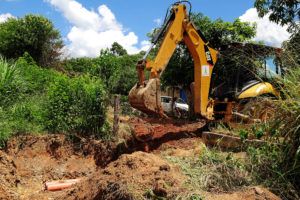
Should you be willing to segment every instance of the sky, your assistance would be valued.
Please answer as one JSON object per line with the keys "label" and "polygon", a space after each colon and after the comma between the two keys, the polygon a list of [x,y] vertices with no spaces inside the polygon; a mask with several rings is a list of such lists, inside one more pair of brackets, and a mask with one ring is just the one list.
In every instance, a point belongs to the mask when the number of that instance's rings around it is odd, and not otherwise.
{"label": "sky", "polygon": [[[54,23],[55,28],[59,30],[63,38],[65,45],[65,55],[71,57],[98,57],[101,49],[110,48],[113,42],[117,42],[123,46],[129,54],[137,53],[142,50],[147,50],[150,45],[147,33],[152,32],[153,29],[161,25],[165,17],[168,6],[177,1],[171,0],[106,0],[0,0],[0,23],[6,21],[8,17],[22,17],[26,14],[40,14],[50,19]],[[232,21],[236,18],[252,23],[257,22],[257,36],[252,40],[262,40],[269,45],[280,47],[283,40],[289,39],[289,33],[286,31],[287,27],[282,27],[269,21],[267,17],[259,18],[256,11],[253,7],[255,0],[190,0],[193,12],[200,12],[214,20],[220,18],[224,21]]]}

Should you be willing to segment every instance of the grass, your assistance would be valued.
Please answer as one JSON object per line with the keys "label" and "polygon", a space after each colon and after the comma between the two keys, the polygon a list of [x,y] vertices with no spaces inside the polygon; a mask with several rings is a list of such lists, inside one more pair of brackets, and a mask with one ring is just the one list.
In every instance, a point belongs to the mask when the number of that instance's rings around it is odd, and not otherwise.
{"label": "grass", "polygon": [[253,172],[256,173],[257,180],[263,182],[264,185],[268,187],[274,192],[279,195],[284,199],[299,199],[300,193],[300,165],[299,161],[300,151],[300,77],[300,67],[296,62],[294,67],[289,69],[284,77],[281,81],[281,91],[284,93],[275,106],[276,110],[273,120],[269,122],[264,130],[270,136],[270,143],[259,149],[249,148],[248,150],[250,157],[251,164],[253,165]]}
{"label": "grass", "polygon": [[[267,135],[269,136],[269,140],[264,146],[257,148],[248,145],[246,149],[248,155],[245,161],[245,168],[250,175],[251,179],[250,184],[259,184],[267,188],[271,191],[278,195],[283,199],[300,199],[300,147],[300,68],[299,63],[295,62],[289,58],[281,58],[284,59],[289,59],[289,65],[284,77],[277,77],[278,83],[276,84],[280,87],[281,97],[278,101],[274,101],[272,106],[275,110],[275,115],[271,120],[265,123],[256,124],[251,127],[239,129],[232,129],[233,132],[239,132],[241,137],[247,137],[252,136],[256,138],[263,138]],[[224,127],[218,126],[214,130],[223,131],[228,131]]]}
{"label": "grass", "polygon": [[[300,73],[299,54],[300,46],[291,46],[294,49],[286,48],[280,59],[284,67],[282,73],[285,76],[279,77],[274,77],[275,84],[281,92],[281,96],[278,100],[273,102],[272,106],[275,110],[275,115],[270,121],[263,123],[256,124],[251,127],[238,129],[232,129],[231,131],[238,133],[243,137],[250,136],[263,139],[268,135],[268,143],[260,148],[256,148],[249,146],[245,149],[248,155],[244,165],[251,176],[251,184],[260,184],[269,189],[283,199],[300,199],[300,114]],[[213,128],[218,131],[227,131],[225,127],[218,126]]]}
{"label": "grass", "polygon": [[231,191],[243,187],[251,185],[251,178],[246,168],[245,161],[241,158],[234,158],[233,153],[223,154],[217,149],[209,149],[203,144],[202,150],[197,154],[189,156],[181,157],[176,157],[167,155],[163,155],[163,157],[172,163],[180,167],[182,171],[189,179],[184,183],[192,192],[199,191],[220,192]]}

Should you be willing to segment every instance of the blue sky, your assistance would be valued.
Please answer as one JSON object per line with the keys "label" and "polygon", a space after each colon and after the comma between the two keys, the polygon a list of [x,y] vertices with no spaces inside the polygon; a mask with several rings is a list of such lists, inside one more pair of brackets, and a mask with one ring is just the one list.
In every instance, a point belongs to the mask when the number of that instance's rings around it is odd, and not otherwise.
{"label": "blue sky", "polygon": [[[74,57],[89,56],[94,57],[99,54],[100,49],[110,47],[115,40],[122,45],[130,53],[135,53],[148,48],[149,44],[146,34],[159,25],[164,18],[168,6],[175,1],[167,0],[153,0],[149,1],[133,0],[97,0],[18,0],[0,0],[0,22],[5,21],[9,17],[23,17],[26,13],[41,14],[51,20],[59,30],[65,41],[67,56]],[[255,9],[253,8],[254,0],[190,0],[193,12],[201,12],[212,19],[222,18],[225,21],[232,21],[236,18],[241,18],[242,21],[257,22],[258,24],[257,36],[254,40],[263,40],[268,44],[276,46],[280,46],[282,41],[288,39],[289,34],[286,31],[286,27],[281,27],[269,22],[267,18],[259,19]]]}

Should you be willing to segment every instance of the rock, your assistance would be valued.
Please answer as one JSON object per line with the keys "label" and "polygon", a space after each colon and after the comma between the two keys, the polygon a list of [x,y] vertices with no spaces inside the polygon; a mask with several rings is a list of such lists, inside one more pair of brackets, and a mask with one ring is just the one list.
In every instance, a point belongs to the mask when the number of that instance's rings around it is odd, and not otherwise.
{"label": "rock", "polygon": [[163,180],[158,180],[156,183],[154,191],[153,191],[155,195],[162,197],[166,197],[167,195],[167,191],[166,186]]}
{"label": "rock", "polygon": [[254,187],[255,193],[261,196],[261,195],[265,194],[264,193],[262,189],[258,187]]}
{"label": "rock", "polygon": [[169,171],[170,170],[170,166],[166,164],[165,165],[161,165],[160,168],[161,171]]}

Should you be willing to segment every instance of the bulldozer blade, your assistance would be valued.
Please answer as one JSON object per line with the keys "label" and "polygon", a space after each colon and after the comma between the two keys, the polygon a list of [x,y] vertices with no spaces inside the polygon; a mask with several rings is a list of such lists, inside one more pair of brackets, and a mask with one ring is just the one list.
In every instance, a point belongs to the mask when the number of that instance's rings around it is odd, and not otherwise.
{"label": "bulldozer blade", "polygon": [[159,116],[165,118],[167,118],[168,117],[164,114],[161,106],[160,81],[159,79],[152,79],[145,81],[143,85],[138,86],[137,84],[130,90],[129,95],[129,102],[131,106],[149,115]]}

